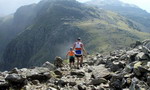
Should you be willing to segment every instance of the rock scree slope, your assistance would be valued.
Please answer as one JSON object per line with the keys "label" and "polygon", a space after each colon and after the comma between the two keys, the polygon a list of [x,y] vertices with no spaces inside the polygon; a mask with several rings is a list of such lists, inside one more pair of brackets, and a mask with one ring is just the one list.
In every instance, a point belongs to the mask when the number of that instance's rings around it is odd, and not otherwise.
{"label": "rock scree slope", "polygon": [[[127,50],[124,49],[120,50],[116,50],[105,55],[97,53],[96,55],[90,55],[86,58],[84,59],[84,63],[83,67],[80,67],[80,69],[73,68],[69,68],[69,64],[63,64],[65,65],[55,68],[57,67],[54,66],[58,64],[61,64],[63,62],[55,62],[55,65],[49,63],[50,62],[45,62],[41,67],[25,68],[20,69],[14,68],[14,69],[10,71],[0,72],[0,89],[3,90],[149,90],[150,88],[150,40],[144,40],[146,41],[133,43],[132,45],[132,49],[131,47]],[[58,57],[57,56],[56,61],[61,59],[62,58]]]}

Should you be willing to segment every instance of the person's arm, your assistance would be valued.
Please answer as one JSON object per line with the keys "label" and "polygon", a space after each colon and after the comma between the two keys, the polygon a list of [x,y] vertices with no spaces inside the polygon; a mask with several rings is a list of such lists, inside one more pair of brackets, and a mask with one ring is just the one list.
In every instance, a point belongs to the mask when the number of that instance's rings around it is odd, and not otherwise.
{"label": "person's arm", "polygon": [[74,42],[73,49],[74,51],[75,49],[75,44]]}
{"label": "person's arm", "polygon": [[66,55],[66,60],[69,54],[69,51]]}
{"label": "person's arm", "polygon": [[74,58],[75,56],[75,51],[73,51],[74,53]]}
{"label": "person's arm", "polygon": [[85,49],[83,44],[82,43],[81,47],[85,55],[87,55],[87,53]]}

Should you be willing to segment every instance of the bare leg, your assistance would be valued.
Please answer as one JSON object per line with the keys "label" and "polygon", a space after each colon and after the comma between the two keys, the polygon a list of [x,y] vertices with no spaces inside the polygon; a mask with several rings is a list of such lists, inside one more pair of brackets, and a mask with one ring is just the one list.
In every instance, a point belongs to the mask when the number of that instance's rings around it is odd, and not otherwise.
{"label": "bare leg", "polygon": [[72,63],[73,65],[73,67],[75,67],[74,62]]}
{"label": "bare leg", "polygon": [[77,69],[79,66],[79,57],[77,57]]}
{"label": "bare leg", "polygon": [[70,66],[71,69],[71,62],[69,66]]}
{"label": "bare leg", "polygon": [[82,67],[83,60],[83,56],[81,56],[80,65]]}

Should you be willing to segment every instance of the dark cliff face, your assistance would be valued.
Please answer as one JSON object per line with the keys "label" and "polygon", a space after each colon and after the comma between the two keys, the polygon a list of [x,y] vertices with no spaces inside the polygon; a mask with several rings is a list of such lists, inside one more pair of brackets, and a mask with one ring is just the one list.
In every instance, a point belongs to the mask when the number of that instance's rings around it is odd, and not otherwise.
{"label": "dark cliff face", "polygon": [[15,15],[10,15],[2,18],[0,21],[0,35],[1,33],[0,38],[1,43],[0,46],[0,63],[2,60],[2,58],[1,58],[4,51],[8,43],[13,39],[19,35],[17,34],[19,34],[24,31],[26,27],[32,23],[33,23],[32,21],[34,20],[36,13],[36,9],[35,5],[28,5],[26,6],[21,7],[16,11],[17,12],[13,14]]}

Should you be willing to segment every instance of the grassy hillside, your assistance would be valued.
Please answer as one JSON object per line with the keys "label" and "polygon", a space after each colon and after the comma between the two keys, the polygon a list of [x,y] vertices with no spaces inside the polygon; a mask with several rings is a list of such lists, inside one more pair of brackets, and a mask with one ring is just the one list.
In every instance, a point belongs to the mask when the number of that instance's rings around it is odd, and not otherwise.
{"label": "grassy hillside", "polygon": [[134,5],[127,4],[122,2],[118,0],[93,0],[86,3],[89,4],[87,5],[99,7],[99,9],[103,9],[112,11],[120,14],[129,19],[133,20],[135,23],[136,24],[137,24],[141,31],[145,32],[149,32],[150,34],[150,28],[149,30],[150,26],[150,21],[149,23],[150,17],[150,13],[149,13],[142,9]]}
{"label": "grassy hillside", "polygon": [[105,12],[100,14],[99,18],[97,18],[81,21],[72,23],[72,25],[79,27],[81,29],[82,29],[91,34],[89,42],[87,42],[87,45],[88,49],[93,51],[94,53],[95,51],[102,52],[108,52],[113,50],[116,49],[128,47],[129,45],[137,40],[142,40],[146,39],[150,37],[150,34],[148,33],[141,32],[136,29],[138,29],[131,20],[129,20],[123,17],[118,15],[118,14],[108,11]]}

